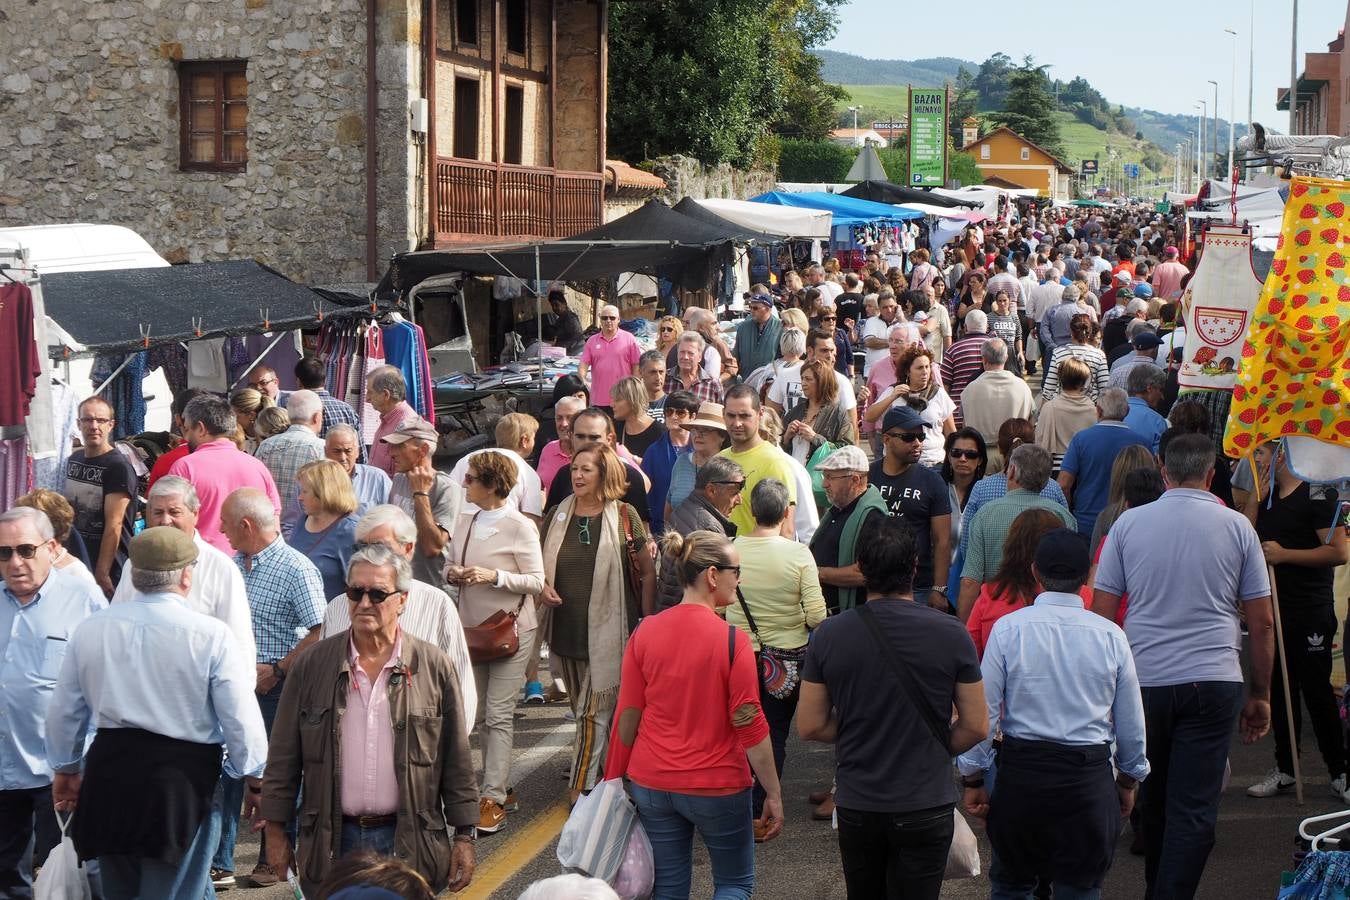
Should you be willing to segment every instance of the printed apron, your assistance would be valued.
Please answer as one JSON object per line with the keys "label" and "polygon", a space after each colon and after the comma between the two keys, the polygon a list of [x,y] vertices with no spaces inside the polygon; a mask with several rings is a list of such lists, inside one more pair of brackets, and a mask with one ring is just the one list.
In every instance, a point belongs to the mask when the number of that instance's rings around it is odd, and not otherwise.
{"label": "printed apron", "polygon": [[1262,289],[1262,283],[1253,269],[1251,258],[1252,235],[1239,226],[1213,225],[1206,229],[1202,238],[1203,253],[1200,263],[1180,301],[1187,325],[1182,363],[1178,371],[1178,384],[1183,389],[1209,389],[1234,390],[1243,343]]}

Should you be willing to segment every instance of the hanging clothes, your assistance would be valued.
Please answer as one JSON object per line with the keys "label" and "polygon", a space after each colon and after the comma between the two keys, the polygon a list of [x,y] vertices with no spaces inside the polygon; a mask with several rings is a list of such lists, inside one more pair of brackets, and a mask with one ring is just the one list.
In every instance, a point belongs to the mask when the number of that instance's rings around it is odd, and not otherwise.
{"label": "hanging clothes", "polygon": [[180,343],[174,342],[157,345],[146,351],[147,371],[161,369],[171,391],[176,395],[188,388],[188,350]]}
{"label": "hanging clothes", "polygon": [[434,384],[432,380],[423,329],[401,319],[381,327],[387,364],[396,366],[403,374],[408,390],[407,402],[420,415],[429,420],[434,419]]}
{"label": "hanging clothes", "polygon": [[375,433],[380,423],[380,413],[370,404],[367,386],[367,378],[372,371],[387,364],[384,347],[382,329],[370,326],[366,331],[365,362],[365,369],[361,379],[359,404],[356,408],[361,418],[362,443],[367,446],[373,444]]}
{"label": "hanging clothes", "polygon": [[0,509],[10,509],[17,499],[32,490],[33,483],[32,472],[32,464],[26,437],[19,437],[0,441]]}
{"label": "hanging clothes", "polygon": [[36,341],[33,296],[28,284],[18,282],[14,283],[0,283],[0,427],[24,425],[36,392],[38,378],[42,374],[41,359]]}
{"label": "hanging clothes", "polygon": [[187,354],[187,387],[222,393],[227,391],[229,384],[229,375],[224,356],[224,338],[205,338],[189,343]]}
{"label": "hanging clothes", "polygon": [[[51,382],[51,418],[49,424],[52,430],[53,455],[34,458],[34,486],[62,493],[64,488],[66,464],[72,452],[74,438],[79,435],[77,421],[80,398],[76,392],[57,377],[52,377]],[[30,436],[36,436],[30,427]]]}
{"label": "hanging clothes", "polygon": [[[112,406],[116,424],[113,437],[117,441],[144,431],[146,407],[143,391],[143,379],[148,370],[145,350],[131,355],[130,361],[111,383],[106,385],[99,394]],[[122,363],[123,357],[119,355],[101,355],[96,358],[90,379],[99,386]]]}

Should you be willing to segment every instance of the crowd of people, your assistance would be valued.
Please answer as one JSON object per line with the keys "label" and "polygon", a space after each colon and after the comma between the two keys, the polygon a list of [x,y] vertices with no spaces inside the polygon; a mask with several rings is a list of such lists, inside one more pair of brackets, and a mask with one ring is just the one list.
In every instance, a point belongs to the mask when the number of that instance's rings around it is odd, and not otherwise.
{"label": "crowd of people", "polygon": [[[695,831],[707,847],[717,897],[749,897],[755,885],[755,844],[777,837],[788,819],[781,787],[790,734],[834,745],[836,779],[811,795],[813,819],[836,821],[842,873],[850,897],[937,897],[961,811],[987,822],[994,897],[1097,897],[1128,817],[1152,897],[1193,897],[1211,847],[1234,720],[1251,742],[1275,725],[1275,770],[1247,793],[1266,798],[1290,787],[1302,697],[1335,794],[1347,800],[1346,750],[1330,681],[1334,568],[1347,562],[1346,530],[1333,497],[1299,480],[1274,443],[1237,466],[1219,452],[1227,398],[1178,391],[1174,368],[1186,327],[1177,303],[1189,277],[1172,221],[1127,207],[1106,217],[1033,210],[1009,225],[972,226],[950,244],[891,261],[871,252],[858,272],[816,263],[751,289],[740,318],[694,307],[658,320],[658,346],[645,354],[608,305],[587,338],[559,292],[550,298],[563,344],[580,349],[578,375],[561,378],[542,417],[511,411],[495,423],[495,443],[438,468],[439,431],[410,408],[401,371],[376,368],[365,387],[380,420],[367,446],[352,408],[326,392],[321,360],[302,359],[289,395],[264,365],[230,398],[188,390],[172,404],[177,445],[157,460],[144,486],[113,442],[114,408],[99,396],[82,402],[65,494],[37,490],[0,515],[0,715],[0,897],[24,897],[65,816],[100,897],[201,897],[231,886],[271,886],[292,870],[306,895],[354,883],[354,860],[372,871],[397,861],[432,892],[471,882],[477,836],[503,830],[519,804],[511,768],[517,703],[567,702],[575,727],[566,799],[573,803],[604,778],[625,778],[654,853],[656,898],[689,896]],[[1291,657],[1286,677],[1273,662],[1270,565]],[[257,867],[235,872],[240,814],[263,838]],[[1295,734],[1284,727],[1280,677],[1295,695]]]}

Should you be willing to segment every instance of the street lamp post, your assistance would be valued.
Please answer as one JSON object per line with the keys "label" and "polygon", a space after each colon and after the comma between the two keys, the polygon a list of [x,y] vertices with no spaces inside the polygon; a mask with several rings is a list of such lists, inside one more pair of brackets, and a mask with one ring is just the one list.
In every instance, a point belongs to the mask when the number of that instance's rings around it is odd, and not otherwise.
{"label": "street lamp post", "polygon": [[1298,0],[1293,0],[1292,7],[1291,50],[1291,70],[1289,92],[1289,132],[1291,136],[1299,133],[1297,126],[1297,85],[1298,75],[1297,50]]}
{"label": "street lamp post", "polygon": [[1211,109],[1213,135],[1211,144],[1209,148],[1210,152],[1210,156],[1206,158],[1206,173],[1213,171],[1213,157],[1218,155],[1218,128],[1217,124],[1218,102],[1218,82],[1210,78],[1209,83],[1214,87],[1214,98],[1213,105]]}
{"label": "street lamp post", "polygon": [[1200,110],[1197,121],[1196,165],[1195,165],[1197,189],[1203,177],[1203,162],[1207,113],[1207,101],[1201,100],[1195,104]]}
{"label": "street lamp post", "polygon": [[1255,7],[1255,0],[1251,0],[1250,6],[1249,29],[1249,53],[1248,108],[1247,118],[1249,131],[1251,134],[1251,124],[1254,112],[1254,41],[1255,29],[1254,25]]}
{"label": "street lamp post", "polygon": [[1224,31],[1232,37],[1230,100],[1230,121],[1226,178],[1231,179],[1234,167],[1235,130],[1236,74],[1237,31],[1230,27],[1226,27]]}

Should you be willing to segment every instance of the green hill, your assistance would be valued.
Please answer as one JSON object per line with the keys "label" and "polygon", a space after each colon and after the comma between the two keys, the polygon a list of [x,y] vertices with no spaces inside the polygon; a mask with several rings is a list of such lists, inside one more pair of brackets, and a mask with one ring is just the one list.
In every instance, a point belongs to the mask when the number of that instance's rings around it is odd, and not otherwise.
{"label": "green hill", "polygon": [[826,82],[845,84],[860,84],[938,86],[949,80],[955,80],[959,69],[963,65],[974,72],[979,66],[959,59],[944,57],[909,61],[903,60],[874,60],[850,54],[827,50],[816,50],[816,54],[822,59],[822,76]]}

